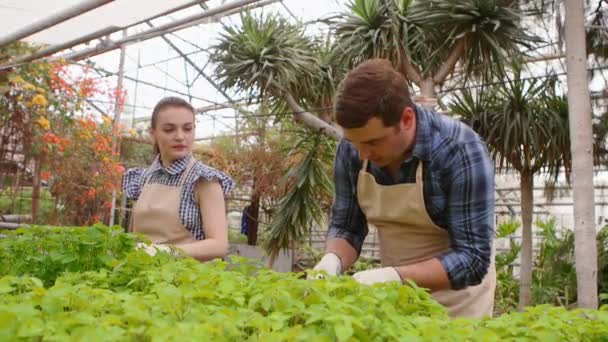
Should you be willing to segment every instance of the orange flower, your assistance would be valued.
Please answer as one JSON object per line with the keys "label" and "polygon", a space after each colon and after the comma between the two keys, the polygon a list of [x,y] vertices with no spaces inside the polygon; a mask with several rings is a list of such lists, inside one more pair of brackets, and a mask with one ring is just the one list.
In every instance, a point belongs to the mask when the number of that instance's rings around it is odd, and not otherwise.
{"label": "orange flower", "polygon": [[48,171],[43,171],[45,172],[41,172],[40,176],[42,180],[48,181],[51,178],[52,174],[52,173]]}
{"label": "orange flower", "polygon": [[93,188],[89,189],[86,193],[86,197],[89,198],[95,198],[96,194],[96,190]]}
{"label": "orange flower", "polygon": [[59,140],[57,136],[54,133],[48,132],[43,135],[43,141],[46,143],[50,143],[54,144],[58,142]]}

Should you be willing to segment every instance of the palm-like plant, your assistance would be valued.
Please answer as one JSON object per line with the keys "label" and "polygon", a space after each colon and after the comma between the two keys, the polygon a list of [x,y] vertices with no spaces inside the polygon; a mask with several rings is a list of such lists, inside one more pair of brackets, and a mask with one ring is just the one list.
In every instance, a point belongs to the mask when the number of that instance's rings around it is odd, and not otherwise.
{"label": "palm-like plant", "polygon": [[300,160],[289,171],[283,181],[289,186],[286,194],[280,201],[270,224],[268,237],[265,248],[270,256],[271,264],[281,249],[289,246],[298,241],[309,232],[311,225],[316,222],[320,224],[324,221],[323,216],[322,199],[329,199],[333,194],[333,185],[330,175],[329,166],[332,160],[335,148],[335,142],[320,134],[301,134],[290,154]]}
{"label": "palm-like plant", "polygon": [[488,79],[493,75],[502,74],[506,62],[518,56],[518,46],[522,45],[527,46],[538,39],[524,33],[519,24],[522,16],[508,2],[499,0],[455,0],[451,1],[435,0],[428,1],[418,0],[354,0],[349,5],[349,11],[344,13],[333,23],[338,39],[335,52],[354,64],[366,58],[377,57],[388,58],[411,81],[419,87],[423,97],[436,97],[435,86],[443,84],[459,61],[463,62],[465,73],[470,76],[483,76]]}
{"label": "palm-like plant", "polygon": [[294,92],[301,86],[302,82],[312,78],[316,70],[316,58],[313,54],[313,45],[311,40],[304,36],[300,28],[275,15],[257,18],[248,14],[241,15],[242,26],[238,27],[225,26],[224,31],[220,35],[220,42],[214,47],[222,53],[212,54],[211,61],[217,63],[216,76],[222,80],[223,87],[243,91],[247,91],[252,97],[263,96],[265,92],[270,90],[271,94],[279,90]]}
{"label": "palm-like plant", "polygon": [[[314,131],[324,133],[336,139],[341,135],[329,122],[333,92],[345,71],[343,65],[331,52],[329,40],[316,39],[304,35],[303,28],[275,15],[256,17],[250,14],[242,14],[242,26],[225,26],[211,59],[216,65],[216,75],[222,87],[245,93],[254,98],[258,98],[260,103],[269,104],[277,118],[275,123],[292,114],[296,120],[303,123]],[[286,194],[279,203],[279,207],[273,216],[266,244],[267,249],[273,257],[280,250],[301,239],[314,221],[321,222],[322,214],[319,197],[331,196],[331,183],[327,169],[331,162],[331,149],[324,147],[330,142],[314,133],[304,135],[294,144],[292,155],[296,154],[302,158],[298,164],[291,169],[286,180]],[[322,109],[320,117],[302,109],[300,103],[308,107]],[[290,126],[289,121],[281,123]]]}
{"label": "palm-like plant", "polygon": [[309,108],[314,108],[322,119],[327,122],[331,122],[333,109],[333,99],[335,91],[348,70],[345,62],[333,53],[333,47],[331,39],[317,39],[316,41],[314,53],[317,57],[317,64],[318,70],[311,81],[301,93],[299,97],[302,103]]}
{"label": "palm-like plant", "polygon": [[569,171],[570,159],[567,103],[563,96],[558,96],[552,82],[547,83],[536,80],[521,80],[517,77],[496,87],[482,89],[475,92],[468,90],[463,92],[462,96],[456,97],[450,107],[451,111],[458,115],[483,137],[491,151],[499,170],[511,167],[520,174],[522,225],[522,264],[520,276],[520,309],[530,304],[530,288],[532,276],[532,236],[533,174],[543,170],[555,176],[563,165]]}
{"label": "palm-like plant", "polygon": [[277,15],[262,16],[258,17],[246,13],[241,16],[242,26],[225,26],[218,43],[214,48],[215,52],[210,59],[216,66],[215,74],[223,88],[247,93],[252,98],[268,97],[274,101],[285,102],[293,113],[294,117],[316,131],[320,131],[337,138],[341,136],[335,128],[311,113],[304,110],[297,101],[303,94],[310,94],[310,84],[314,82],[322,71],[317,54],[318,46],[316,41],[306,36],[301,26],[291,24]]}

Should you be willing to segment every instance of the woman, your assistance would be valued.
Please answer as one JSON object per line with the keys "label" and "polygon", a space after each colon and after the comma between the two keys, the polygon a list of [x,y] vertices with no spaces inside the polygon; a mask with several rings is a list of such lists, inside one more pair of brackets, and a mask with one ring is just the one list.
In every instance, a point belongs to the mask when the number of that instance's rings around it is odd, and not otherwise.
{"label": "woman", "polygon": [[225,210],[224,196],[233,188],[233,181],[225,174],[194,159],[191,153],[195,134],[195,109],[187,102],[177,97],[168,97],[161,100],[153,109],[150,132],[155,144],[156,160],[147,168],[137,168],[128,170],[123,177],[123,188],[127,197],[137,201],[133,208],[131,227],[132,232],[142,233],[150,238],[153,243],[152,247],[142,246],[151,256],[158,250],[168,251],[170,245],[177,247],[192,257],[202,261],[225,257],[228,247],[228,231]]}

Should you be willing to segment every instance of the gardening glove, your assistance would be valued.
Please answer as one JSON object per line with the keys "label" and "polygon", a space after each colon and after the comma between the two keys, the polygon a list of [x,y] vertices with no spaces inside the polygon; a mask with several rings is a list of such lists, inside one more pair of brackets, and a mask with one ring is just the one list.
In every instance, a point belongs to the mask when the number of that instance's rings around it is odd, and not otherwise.
{"label": "gardening glove", "polygon": [[[335,254],[330,252],[324,255],[318,264],[314,266],[313,270],[318,271],[325,271],[328,275],[335,276],[340,274],[342,270],[341,261],[339,257]],[[307,276],[307,279],[320,279],[325,277],[321,274],[317,274],[315,275],[311,275]]]}
{"label": "gardening glove", "polygon": [[358,282],[365,285],[372,285],[376,283],[381,283],[395,281],[402,283],[402,279],[397,271],[394,267],[385,267],[383,268],[379,268],[367,270],[355,273],[352,277]]}
{"label": "gardening glove", "polygon": [[172,253],[171,247],[167,245],[157,244],[152,244],[148,245],[141,242],[139,242],[136,247],[136,249],[143,249],[148,255],[153,256],[159,251],[167,252],[168,253]]}

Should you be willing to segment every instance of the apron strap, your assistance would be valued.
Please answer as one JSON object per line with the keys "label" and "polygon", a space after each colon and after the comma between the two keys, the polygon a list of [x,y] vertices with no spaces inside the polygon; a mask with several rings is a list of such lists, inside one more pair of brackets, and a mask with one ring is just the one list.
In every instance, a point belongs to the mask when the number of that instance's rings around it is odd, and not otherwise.
{"label": "apron strap", "polygon": [[179,179],[177,186],[182,187],[185,183],[188,177],[188,176],[191,172],[196,161],[193,156],[191,156],[187,166],[186,167]]}
{"label": "apron strap", "polygon": [[422,184],[423,178],[423,161],[419,159],[418,158],[418,163],[416,171],[416,182],[420,184]]}

